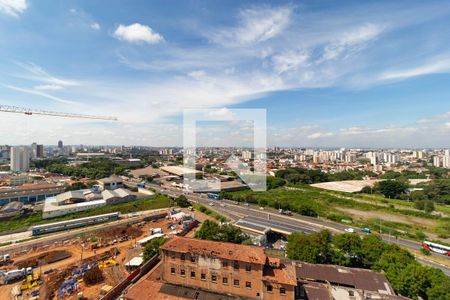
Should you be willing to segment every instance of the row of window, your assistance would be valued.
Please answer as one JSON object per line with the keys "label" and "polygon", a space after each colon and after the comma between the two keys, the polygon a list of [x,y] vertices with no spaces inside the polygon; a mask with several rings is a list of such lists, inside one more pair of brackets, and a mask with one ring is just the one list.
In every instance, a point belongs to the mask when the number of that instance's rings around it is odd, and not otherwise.
{"label": "row of window", "polygon": [[[212,273],[211,278],[211,282],[216,283],[217,283],[217,275]],[[237,279],[233,279],[233,284],[235,287],[239,287],[241,282]],[[222,277],[222,282],[224,285],[228,285],[228,277]],[[195,270],[190,272],[190,276],[193,280],[194,279],[196,278],[196,274]],[[180,269],[180,276],[185,277],[186,275],[185,269]],[[251,282],[247,281],[245,283],[245,287],[247,288],[251,288],[252,286]],[[176,275],[176,269],[175,267],[171,267],[171,273],[172,275]],[[205,273],[201,273],[200,279],[202,280],[206,280],[206,275]]]}
{"label": "row of window", "polygon": [[[240,286],[240,280],[234,278],[233,282],[233,286],[238,287]],[[216,283],[217,283],[217,275],[212,273],[211,278],[211,282]],[[272,285],[268,285],[266,286],[267,292],[272,293],[273,291],[273,287]],[[222,284],[227,285],[228,285],[228,277],[222,277]],[[286,294],[286,290],[284,287],[280,287],[280,292],[281,296]],[[194,279],[196,278],[196,274],[195,270],[190,272],[190,276],[193,280]],[[185,277],[186,273],[185,269],[180,269],[180,276]],[[250,289],[252,286],[251,282],[247,281],[245,283],[245,287]],[[176,275],[176,269],[175,267],[171,267],[171,273],[172,275]],[[200,278],[202,280],[206,280],[206,275],[205,273],[201,273]]]}
{"label": "row of window", "polygon": [[[237,270],[239,269],[239,263],[238,261],[234,261],[233,264],[233,268]],[[249,264],[246,264],[245,269],[248,272],[250,272],[252,268],[253,267]],[[192,255],[190,255],[190,261],[192,262],[196,262],[196,257]],[[224,267],[228,267],[228,261],[222,261],[222,266]],[[186,254],[182,253],[180,257],[181,260],[186,260]],[[175,253],[172,253],[172,259],[175,259]]]}

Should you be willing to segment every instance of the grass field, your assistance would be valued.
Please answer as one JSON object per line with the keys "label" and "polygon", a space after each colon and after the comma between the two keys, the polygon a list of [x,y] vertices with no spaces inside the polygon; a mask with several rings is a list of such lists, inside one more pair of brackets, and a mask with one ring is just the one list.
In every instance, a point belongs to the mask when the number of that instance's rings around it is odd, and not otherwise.
{"label": "grass field", "polygon": [[17,217],[10,220],[0,222],[0,232],[10,231],[20,229],[25,229],[30,226],[35,225],[55,222],[73,219],[114,212],[127,213],[169,207],[171,203],[170,199],[164,195],[158,194],[153,196],[147,197],[133,201],[113,205],[109,205],[92,209],[86,211],[50,219],[42,220],[42,212],[34,213],[25,217]]}
{"label": "grass field", "polygon": [[413,208],[412,203],[407,201],[387,199],[379,195],[366,195],[327,191],[304,185],[295,185],[296,190],[289,190],[283,187],[263,192],[254,192],[250,190],[229,193],[225,195],[235,200],[244,201],[262,206],[270,206],[276,208],[285,208],[303,215],[316,216],[339,222],[345,221],[352,222],[352,226],[363,227],[368,227],[377,232],[380,230],[385,233],[417,240],[421,240],[427,237],[434,240],[441,239],[448,239],[450,235],[450,218],[426,213]]}

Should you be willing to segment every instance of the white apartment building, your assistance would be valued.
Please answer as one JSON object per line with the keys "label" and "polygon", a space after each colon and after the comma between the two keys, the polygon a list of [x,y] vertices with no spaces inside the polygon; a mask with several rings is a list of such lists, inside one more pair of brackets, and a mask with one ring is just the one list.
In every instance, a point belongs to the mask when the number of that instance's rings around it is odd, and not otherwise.
{"label": "white apartment building", "polygon": [[30,162],[30,151],[29,147],[19,146],[14,146],[16,147],[11,147],[10,164],[11,170],[14,172],[24,172],[29,170]]}

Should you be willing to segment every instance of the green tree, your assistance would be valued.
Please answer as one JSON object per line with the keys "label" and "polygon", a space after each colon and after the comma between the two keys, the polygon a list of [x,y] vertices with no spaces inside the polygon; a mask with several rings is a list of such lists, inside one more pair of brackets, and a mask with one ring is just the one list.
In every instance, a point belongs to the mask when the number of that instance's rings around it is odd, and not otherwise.
{"label": "green tree", "polygon": [[185,195],[182,195],[178,196],[175,200],[176,204],[180,207],[189,207],[191,205],[186,196]]}
{"label": "green tree", "polygon": [[333,237],[333,242],[334,246],[338,249],[339,254],[342,254],[338,258],[343,261],[342,265],[350,266],[355,267],[361,267],[362,251],[362,241],[359,235],[351,233],[345,233],[343,234],[337,235]]}
{"label": "green tree", "polygon": [[212,240],[217,241],[228,242],[240,244],[249,238],[239,229],[239,228],[229,224],[222,224],[220,225],[216,222],[209,220],[205,220],[202,225],[200,229],[195,233],[195,237],[206,240]]}
{"label": "green tree", "polygon": [[146,261],[150,260],[153,256],[158,255],[161,251],[160,247],[167,241],[167,239],[162,237],[160,238],[156,238],[147,243],[144,247],[143,256],[144,261]]}
{"label": "green tree", "polygon": [[396,198],[400,195],[405,193],[407,188],[406,184],[399,181],[393,180],[384,180],[386,181],[381,181],[377,183],[376,182],[375,189],[377,190],[387,198]]}
{"label": "green tree", "polygon": [[303,233],[294,233],[289,236],[288,241],[287,250],[287,254],[290,259],[299,260],[311,263],[331,263],[334,259],[334,253],[330,243],[332,238],[330,232],[326,230],[320,232],[307,235]]}

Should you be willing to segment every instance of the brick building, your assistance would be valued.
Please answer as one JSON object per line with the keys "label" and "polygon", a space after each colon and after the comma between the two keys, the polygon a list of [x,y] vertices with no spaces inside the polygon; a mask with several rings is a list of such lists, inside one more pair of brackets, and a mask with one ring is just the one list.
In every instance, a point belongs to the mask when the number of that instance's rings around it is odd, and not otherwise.
{"label": "brick building", "polygon": [[323,300],[404,300],[408,298],[396,295],[386,278],[383,274],[364,269],[348,268],[339,266],[310,264],[298,261],[274,258],[266,256],[263,248],[259,247],[187,238],[175,236],[169,240],[161,247],[162,251],[161,260],[157,266],[128,290],[123,297],[127,300],[176,300],[185,299],[208,300],[276,299]]}
{"label": "brick building", "polygon": [[162,246],[162,280],[172,284],[203,289],[219,293],[235,295],[248,298],[259,299],[294,299],[296,284],[295,269],[290,265],[282,265],[278,260],[270,261],[264,253],[264,249],[259,247],[192,239],[180,237],[175,237]]}

